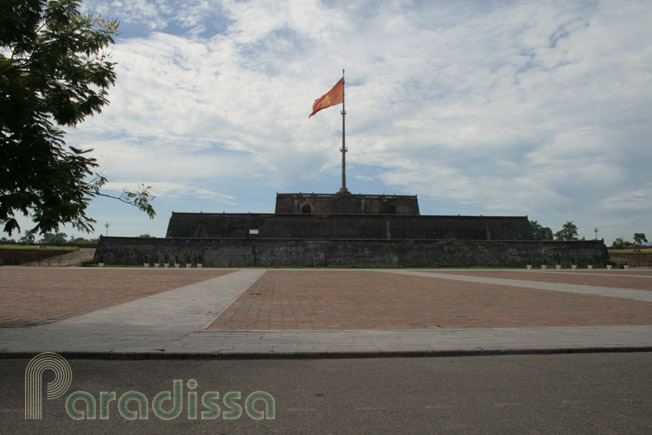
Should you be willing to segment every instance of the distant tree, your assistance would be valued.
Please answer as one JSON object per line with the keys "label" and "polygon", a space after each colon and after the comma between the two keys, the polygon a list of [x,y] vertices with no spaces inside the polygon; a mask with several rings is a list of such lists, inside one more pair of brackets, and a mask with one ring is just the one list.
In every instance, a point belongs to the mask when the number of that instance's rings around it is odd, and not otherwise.
{"label": "distant tree", "polygon": [[635,245],[632,242],[626,241],[621,237],[617,237],[612,244],[612,248],[619,249],[623,249],[631,247]]}
{"label": "distant tree", "polygon": [[533,234],[535,240],[553,240],[553,235],[552,230],[548,227],[544,227],[536,221],[529,221],[532,228]]}
{"label": "distant tree", "polygon": [[67,239],[67,234],[60,232],[58,233],[48,233],[44,234],[39,242],[39,243],[44,244],[62,244],[66,243]]}
{"label": "distant tree", "polygon": [[555,233],[555,237],[557,240],[572,241],[578,239],[578,232],[577,227],[572,221],[568,221],[563,225],[561,230]]}
{"label": "distant tree", "polygon": [[93,239],[88,239],[81,237],[70,236],[69,241],[69,243],[74,244],[90,244],[97,243],[98,239],[97,238]]}
{"label": "distant tree", "polygon": [[153,198],[147,188],[133,192],[126,191],[118,198],[99,192],[108,179],[95,171],[99,164],[85,150],[65,145],[63,128],[75,126],[87,117],[99,113],[107,102],[107,89],[115,83],[114,63],[109,60],[110,54],[106,50],[117,33],[118,22],[91,15],[82,16],[79,12],[80,0],[1,0],[0,5],[0,185],[0,223],[8,234],[20,229],[15,213],[30,215],[35,225],[32,230],[45,234],[57,230],[61,224],[69,223],[79,230],[91,232],[95,220],[85,214],[89,203],[95,196],[109,196],[136,206],[153,218],[155,212],[149,202]]}
{"label": "distant tree", "polygon": [[154,237],[150,235],[146,233],[147,234],[142,234],[137,237],[141,238],[152,238]]}
{"label": "distant tree", "polygon": [[0,240],[1,242],[9,244],[15,244],[16,242],[15,240],[10,238],[4,237],[3,236]]}
{"label": "distant tree", "polygon": [[634,233],[633,240],[634,238],[634,244],[637,246],[642,246],[643,244],[648,242],[644,233]]}
{"label": "distant tree", "polygon": [[23,236],[17,241],[20,243],[27,243],[31,244],[35,242],[35,237],[34,235],[35,231],[31,230],[27,230]]}

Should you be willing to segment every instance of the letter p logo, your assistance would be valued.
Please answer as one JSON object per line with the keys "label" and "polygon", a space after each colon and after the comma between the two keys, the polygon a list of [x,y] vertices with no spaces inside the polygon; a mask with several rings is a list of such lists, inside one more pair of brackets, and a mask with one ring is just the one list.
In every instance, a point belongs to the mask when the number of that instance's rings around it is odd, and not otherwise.
{"label": "letter p logo", "polygon": [[47,383],[47,399],[54,399],[60,397],[67,391],[71,384],[72,378],[72,371],[68,362],[58,354],[49,352],[45,352],[36,356],[28,363],[25,373],[25,419],[42,419],[42,379],[43,373],[47,370],[52,370],[55,376],[53,381]]}

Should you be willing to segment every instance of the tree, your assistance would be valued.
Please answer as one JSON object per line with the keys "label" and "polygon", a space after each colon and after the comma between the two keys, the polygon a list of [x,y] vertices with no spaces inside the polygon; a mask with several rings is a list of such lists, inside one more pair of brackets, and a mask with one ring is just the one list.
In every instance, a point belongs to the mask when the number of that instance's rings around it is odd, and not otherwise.
{"label": "tree", "polygon": [[20,243],[26,243],[30,244],[34,243],[35,240],[34,231],[30,230],[27,230],[23,236],[17,241]]}
{"label": "tree", "polygon": [[634,238],[634,244],[637,246],[642,246],[643,244],[648,242],[644,233],[634,233],[633,240]]}
{"label": "tree", "polygon": [[553,240],[553,235],[552,230],[548,227],[544,227],[536,221],[530,221],[531,227],[532,227],[533,235],[535,240]]}
{"label": "tree", "polygon": [[612,244],[612,248],[621,249],[632,247],[634,245],[630,242],[624,240],[623,237],[617,237]]}
{"label": "tree", "polygon": [[555,233],[555,237],[557,240],[572,241],[578,239],[578,234],[577,227],[572,221],[568,221],[563,225],[561,230]]}
{"label": "tree", "polygon": [[[3,0],[0,4],[0,132],[0,222],[8,234],[20,229],[14,214],[30,215],[36,225],[32,230],[43,234],[58,230],[59,225],[69,223],[79,230],[92,232],[94,220],[86,215],[86,208],[95,196],[109,196],[99,190],[108,180],[96,171],[98,164],[85,150],[65,145],[63,127],[75,126],[90,115],[100,113],[103,106],[108,103],[107,90],[115,81],[114,63],[110,61],[106,50],[117,33],[118,23],[94,15],[81,16],[78,11],[80,4],[78,0]],[[153,218],[155,213],[149,201],[153,198],[147,188],[133,192],[125,191],[118,199],[136,206]]]}
{"label": "tree", "polygon": [[55,234],[53,233],[48,233],[44,234],[39,243],[44,244],[62,244],[66,243],[67,234],[60,232]]}
{"label": "tree", "polygon": [[99,240],[98,238],[92,239],[88,239],[81,237],[76,237],[72,235],[71,235],[68,242],[71,244],[93,244],[98,242]]}

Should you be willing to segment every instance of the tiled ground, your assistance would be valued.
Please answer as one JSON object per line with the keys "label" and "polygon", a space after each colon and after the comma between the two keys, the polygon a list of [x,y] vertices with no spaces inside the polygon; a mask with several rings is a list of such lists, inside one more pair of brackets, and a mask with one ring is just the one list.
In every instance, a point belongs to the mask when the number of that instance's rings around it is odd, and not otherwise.
{"label": "tiled ground", "polygon": [[[433,278],[371,270],[270,270],[257,281],[208,328],[216,330],[296,330],[477,328],[510,327],[652,325],[652,303],[627,299]],[[227,274],[231,270],[95,269],[4,267],[0,269],[0,327],[37,325],[67,318]],[[576,272],[572,273],[521,271],[473,270],[455,271],[438,269],[438,273],[484,277],[565,283],[652,291],[652,278],[638,277],[632,275],[652,276],[649,270]]]}
{"label": "tiled ground", "polygon": [[232,272],[228,270],[140,269],[97,268],[85,269],[41,267],[1,267],[0,272],[0,327],[28,326],[48,323],[93,311],[216,277]]}
{"label": "tiled ground", "polygon": [[623,288],[652,291],[652,273],[647,270],[592,271],[593,272],[563,270],[559,271],[555,269],[542,271],[541,269],[529,271],[479,270],[466,270],[462,271],[448,270],[437,270],[436,273],[445,273],[459,275],[509,279],[516,279],[520,280],[585,285],[618,288]]}
{"label": "tiled ground", "polygon": [[[583,295],[542,290],[384,273],[379,271],[361,271],[277,270],[268,272],[252,286],[208,328],[217,330],[324,329],[408,329],[431,328],[468,328],[617,325],[652,325],[652,303],[608,297]],[[627,284],[629,278],[605,277],[614,279],[614,287],[636,288]],[[534,280],[528,272],[514,272],[528,275],[522,279]],[[508,272],[504,277],[515,276]]]}

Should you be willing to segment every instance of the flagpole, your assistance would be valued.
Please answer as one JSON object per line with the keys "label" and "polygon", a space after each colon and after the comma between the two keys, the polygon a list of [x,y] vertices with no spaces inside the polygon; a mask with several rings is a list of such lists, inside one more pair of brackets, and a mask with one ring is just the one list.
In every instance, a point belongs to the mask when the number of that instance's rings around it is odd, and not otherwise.
{"label": "flagpole", "polygon": [[344,75],[345,71],[343,68],[342,86],[343,84],[342,93],[342,112],[341,110],[342,118],[342,147],[340,151],[342,152],[342,186],[339,193],[349,193],[346,187],[345,156],[347,151],[345,143],[345,117],[346,113],[345,106],[345,92],[344,90],[345,86]]}

